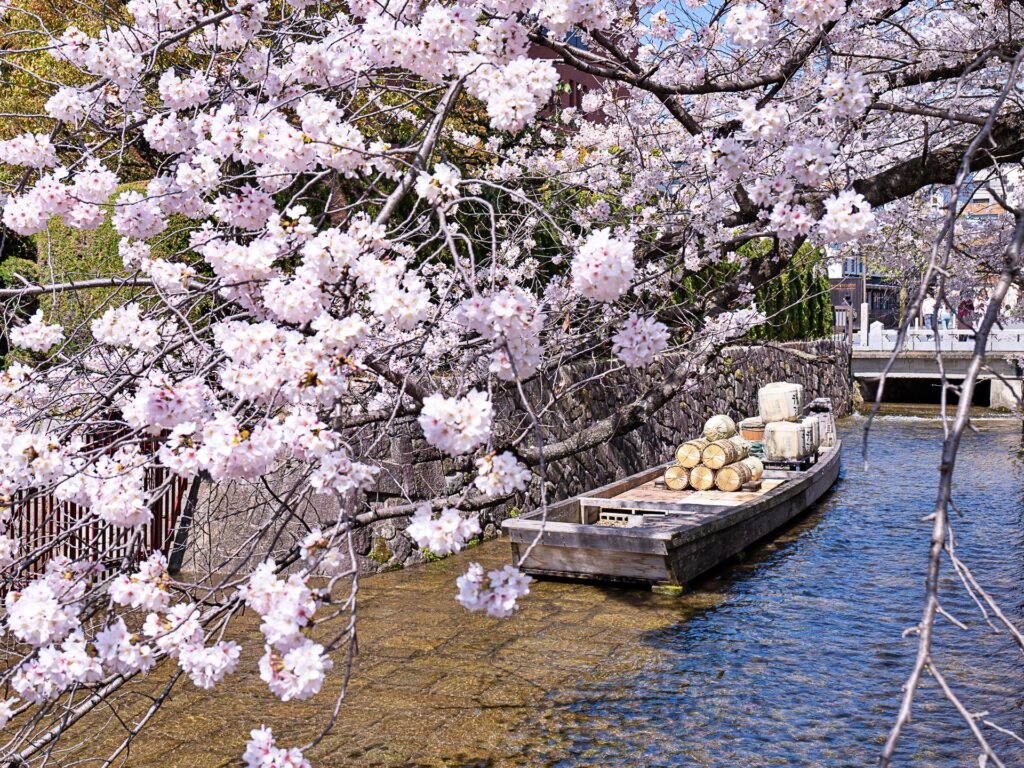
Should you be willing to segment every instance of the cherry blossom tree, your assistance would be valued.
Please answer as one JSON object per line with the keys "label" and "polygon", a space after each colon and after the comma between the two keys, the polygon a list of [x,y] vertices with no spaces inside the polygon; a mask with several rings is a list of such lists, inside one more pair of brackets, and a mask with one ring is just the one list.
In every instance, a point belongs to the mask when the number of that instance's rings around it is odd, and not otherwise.
{"label": "cherry blossom tree", "polygon": [[[331,672],[347,677],[356,639],[356,531],[381,519],[411,517],[408,534],[438,556],[457,551],[480,530],[473,511],[522,495],[545,507],[547,466],[632,430],[687,390],[721,347],[763,321],[752,299],[806,244],[875,247],[937,187],[952,187],[949,202],[977,172],[989,172],[1008,212],[965,234],[956,203],[945,206],[917,300],[949,276],[948,254],[984,239],[1004,289],[1020,279],[1021,220],[998,170],[1024,158],[1024,111],[1018,86],[1024,12],[1018,2],[895,0],[632,3],[603,0],[313,1],[130,0],[122,5],[0,0],[3,135],[0,145],[3,238],[35,237],[44,277],[0,289],[10,356],[0,378],[0,565],[4,570],[3,756],[12,764],[43,764],[83,717],[158,664],[175,671],[107,760],[121,757],[175,685],[228,686],[241,661],[230,627],[244,607],[258,614],[264,646],[258,674],[281,701],[314,698]],[[153,504],[185,483],[191,503],[203,494],[222,532],[238,522],[240,488],[258,524],[229,557],[201,572],[173,574],[160,551],[139,558]],[[538,386],[581,361],[637,370],[669,354],[670,373],[641,385],[622,407],[573,435],[552,437]],[[401,422],[462,467],[469,481],[457,493],[381,506],[366,496],[382,478],[374,451]],[[451,589],[466,609],[507,617],[529,590],[529,579],[511,567],[489,573],[473,564]],[[89,274],[53,257],[54,227],[117,232],[116,254]],[[85,511],[44,542],[16,534],[18,504],[44,495]],[[254,723],[242,760],[249,766],[305,766],[317,743],[278,745],[274,734]],[[931,601],[920,626],[924,655],[907,690],[906,715],[928,658],[927,637],[938,611]],[[596,83],[574,107],[563,98],[563,76],[588,76]],[[945,539],[947,494],[931,566],[936,575]],[[991,751],[974,717],[966,717],[987,756]],[[337,723],[344,689],[322,725]],[[158,488],[146,483],[155,467],[168,474]]]}

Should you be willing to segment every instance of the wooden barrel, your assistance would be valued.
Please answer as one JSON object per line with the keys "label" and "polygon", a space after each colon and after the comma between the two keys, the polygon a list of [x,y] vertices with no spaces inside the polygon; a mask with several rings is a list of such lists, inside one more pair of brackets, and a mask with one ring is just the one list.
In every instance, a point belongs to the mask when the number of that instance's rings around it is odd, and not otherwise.
{"label": "wooden barrel", "polygon": [[739,433],[745,439],[752,442],[757,441],[762,441],[765,427],[764,422],[758,417],[753,417],[742,420],[738,425]]}
{"label": "wooden barrel", "polygon": [[756,482],[762,478],[764,470],[764,466],[762,462],[758,457],[750,456],[740,462],[749,466],[752,472],[752,482]]}
{"label": "wooden barrel", "polygon": [[679,491],[686,490],[689,486],[689,470],[684,467],[676,465],[668,468],[665,473],[664,480],[666,487],[672,490]]}
{"label": "wooden barrel", "polygon": [[747,483],[759,481],[763,473],[763,465],[759,459],[751,457],[729,465],[719,470],[715,478],[716,487],[720,490],[728,492],[738,491]]}
{"label": "wooden barrel", "polygon": [[677,448],[675,456],[678,464],[685,468],[693,468],[700,464],[703,450],[709,445],[710,441],[704,438],[698,438],[684,443]]}
{"label": "wooden barrel", "polygon": [[741,460],[749,454],[749,444],[731,440],[720,440],[709,444],[702,452],[702,463],[709,468],[717,470]]}
{"label": "wooden barrel", "polygon": [[742,462],[737,462],[724,467],[718,471],[715,477],[715,485],[719,490],[727,492],[734,492],[739,490],[745,483],[752,482],[753,474],[750,467]]}
{"label": "wooden barrel", "polygon": [[716,471],[704,465],[701,465],[693,468],[690,472],[689,481],[692,488],[701,491],[709,490],[714,487]]}

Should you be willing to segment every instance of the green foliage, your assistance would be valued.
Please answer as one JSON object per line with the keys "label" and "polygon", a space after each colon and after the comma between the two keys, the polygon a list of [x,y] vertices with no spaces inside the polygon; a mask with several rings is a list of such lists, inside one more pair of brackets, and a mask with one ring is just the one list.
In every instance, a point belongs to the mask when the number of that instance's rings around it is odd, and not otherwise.
{"label": "green foliage", "polygon": [[827,337],[831,333],[833,317],[827,274],[821,263],[822,251],[808,249],[806,254],[801,252],[788,269],[756,292],[757,307],[768,317],[768,321],[751,332],[751,338],[778,341],[810,340]]}
{"label": "green foliage", "polygon": [[[822,263],[824,251],[803,245],[793,258],[786,270],[755,291],[755,305],[768,318],[767,322],[752,330],[749,338],[777,341],[809,340],[827,337],[831,333],[833,317],[827,274]],[[739,271],[739,264],[722,262],[714,265],[682,281],[682,289],[676,294],[676,300],[683,305],[699,306],[701,298],[713,289],[734,278]],[[747,258],[764,255],[768,247],[767,241],[753,241],[739,249],[739,256]]]}
{"label": "green foliage", "polygon": [[39,268],[35,261],[17,257],[3,259],[0,263],[0,286],[5,287],[16,286],[24,284],[14,276],[16,274],[33,284],[39,277]]}
{"label": "green foliage", "polygon": [[[34,236],[32,243],[37,255],[30,274],[17,270],[29,280],[60,283],[102,278],[130,277],[131,272],[124,267],[118,248],[121,237],[114,229],[109,212],[102,224],[96,230],[84,231],[68,226],[58,216],[51,219],[46,230]],[[41,303],[48,316],[61,323],[72,344],[85,343],[89,337],[88,326],[92,318],[102,313],[110,303],[122,304],[131,300],[140,292],[136,289],[116,288],[97,288],[84,291],[71,291],[43,298]],[[166,231],[150,241],[153,257],[171,259],[196,264],[202,260],[188,249],[189,234],[195,225],[185,217],[171,216]],[[144,191],[145,183],[135,182],[120,186],[113,200],[123,191],[134,189]],[[4,268],[0,264],[0,281],[6,280]]]}

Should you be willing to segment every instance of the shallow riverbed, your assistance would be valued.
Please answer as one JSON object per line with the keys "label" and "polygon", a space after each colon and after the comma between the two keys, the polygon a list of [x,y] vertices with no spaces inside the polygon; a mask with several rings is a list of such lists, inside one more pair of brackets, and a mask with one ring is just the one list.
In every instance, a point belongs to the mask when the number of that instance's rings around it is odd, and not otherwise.
{"label": "shallow riverbed", "polygon": [[[874,425],[867,471],[860,458],[861,416],[845,420],[844,472],[833,492],[794,525],[698,584],[683,598],[660,597],[645,591],[552,582],[537,583],[517,617],[501,622],[466,613],[453,601],[454,579],[472,559],[492,567],[508,560],[507,542],[492,542],[455,558],[365,580],[361,591],[360,650],[351,691],[334,732],[307,755],[318,768],[357,766],[858,766],[873,764],[895,711],[916,642],[900,635],[918,619],[929,528],[922,520],[932,502],[940,424],[923,412],[913,416],[885,415]],[[303,705],[277,703],[253,671],[260,649],[250,636],[239,672],[225,688],[208,695],[185,684],[134,747],[128,765],[173,767],[236,765],[248,728],[270,724],[282,745],[301,744],[327,719],[335,686]],[[1020,618],[1024,561],[1024,470],[1019,423],[982,415],[962,450],[957,500],[966,517],[956,523],[961,553],[1010,615]],[[997,724],[1020,730],[1024,700],[1021,655],[1004,636],[994,637],[948,574],[944,606],[971,627],[965,632],[943,623],[936,658],[973,711],[986,710]],[[956,767],[977,763],[966,730],[930,684],[926,684],[900,750],[900,765]],[[1021,764],[1024,748],[993,734],[1007,764]]]}

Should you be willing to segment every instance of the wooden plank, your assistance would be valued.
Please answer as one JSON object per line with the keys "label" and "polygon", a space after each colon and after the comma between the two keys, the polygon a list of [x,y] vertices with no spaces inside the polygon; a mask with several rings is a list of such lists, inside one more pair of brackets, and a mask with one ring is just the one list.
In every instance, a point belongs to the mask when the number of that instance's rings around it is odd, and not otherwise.
{"label": "wooden plank", "polygon": [[651,481],[610,499],[604,499],[588,496],[579,498],[581,509],[590,508],[616,510],[640,510],[682,514],[693,514],[699,506],[736,507],[754,501],[787,480],[781,479],[764,480],[761,488],[757,491],[724,492],[716,490],[704,491],[675,491],[658,487]]}
{"label": "wooden plank", "polygon": [[582,578],[606,578],[654,583],[663,583],[672,580],[672,573],[668,568],[665,556],[643,555],[629,552],[579,547],[567,547],[539,545],[533,548],[527,561],[518,564],[529,573],[554,576]]}
{"label": "wooden plank", "polygon": [[666,543],[673,535],[673,530],[660,530],[652,527],[636,528],[621,528],[550,522],[542,525],[540,521],[518,520],[519,525],[505,527],[514,543],[529,545],[541,534],[543,544],[564,547],[585,547],[604,550],[621,550],[631,552],[664,555],[668,551]]}

